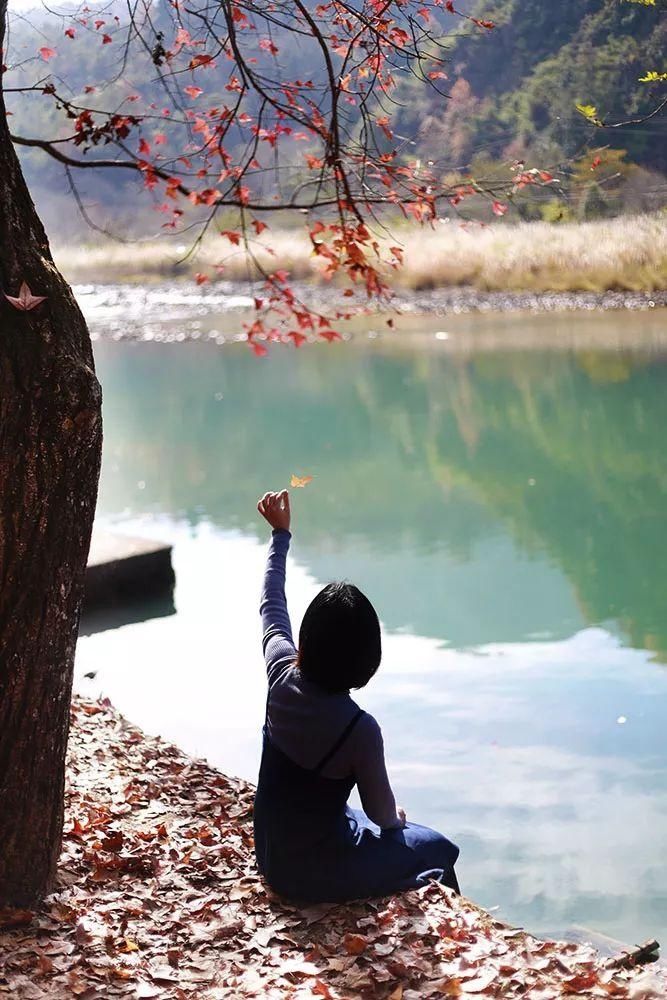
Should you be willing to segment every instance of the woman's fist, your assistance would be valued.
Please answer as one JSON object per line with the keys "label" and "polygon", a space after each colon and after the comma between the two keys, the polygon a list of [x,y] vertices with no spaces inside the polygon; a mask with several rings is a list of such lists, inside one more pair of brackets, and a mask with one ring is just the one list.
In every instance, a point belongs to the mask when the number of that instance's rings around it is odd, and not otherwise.
{"label": "woman's fist", "polygon": [[272,492],[265,493],[258,503],[257,508],[260,513],[274,530],[289,530],[290,526],[290,512],[289,495],[287,489],[278,493]]}

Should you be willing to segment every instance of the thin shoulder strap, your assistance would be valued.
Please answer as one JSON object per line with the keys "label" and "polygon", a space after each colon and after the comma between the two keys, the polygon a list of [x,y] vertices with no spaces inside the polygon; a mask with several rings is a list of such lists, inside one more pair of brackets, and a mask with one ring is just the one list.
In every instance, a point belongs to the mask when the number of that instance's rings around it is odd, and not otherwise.
{"label": "thin shoulder strap", "polygon": [[332,746],[327,752],[314,769],[315,773],[319,773],[333,757],[338,751],[351,734],[354,728],[364,713],[363,708],[358,711]]}

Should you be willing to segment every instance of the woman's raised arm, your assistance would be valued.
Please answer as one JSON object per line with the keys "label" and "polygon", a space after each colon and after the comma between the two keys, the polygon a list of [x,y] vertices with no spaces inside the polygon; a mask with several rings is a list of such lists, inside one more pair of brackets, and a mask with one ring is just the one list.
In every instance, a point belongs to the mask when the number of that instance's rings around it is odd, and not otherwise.
{"label": "woman's raised arm", "polygon": [[263,648],[269,683],[281,668],[295,659],[296,653],[285,595],[286,559],[290,541],[290,509],[288,492],[284,490],[280,493],[266,493],[257,504],[257,509],[273,529],[267,561],[260,604],[263,632]]}

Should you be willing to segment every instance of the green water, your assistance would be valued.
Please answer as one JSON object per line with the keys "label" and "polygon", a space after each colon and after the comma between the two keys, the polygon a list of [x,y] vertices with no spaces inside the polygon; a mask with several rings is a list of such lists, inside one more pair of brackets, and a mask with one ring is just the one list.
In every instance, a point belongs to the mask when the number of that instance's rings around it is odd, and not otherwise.
{"label": "green water", "polygon": [[254,509],[258,494],[287,485],[291,473],[314,475],[313,483],[294,495],[294,537],[287,590],[295,624],[317,588],[332,578],[350,578],[372,597],[385,628],[383,668],[360,699],[380,720],[398,799],[414,820],[439,827],[461,845],[460,877],[465,892],[509,919],[539,932],[584,924],[629,941],[667,934],[667,740],[664,733],[667,704],[667,464],[664,445],[667,422],[667,358],[654,352],[520,351],[458,355],[372,343],[282,351],[260,361],[239,345],[97,343],[96,356],[105,391],[106,451],[100,502],[101,516],[121,528],[174,541],[177,614],[81,638],[77,670],[80,690],[107,693],[130,717],[230,771],[255,777],[264,693],[256,605],[266,537]]}

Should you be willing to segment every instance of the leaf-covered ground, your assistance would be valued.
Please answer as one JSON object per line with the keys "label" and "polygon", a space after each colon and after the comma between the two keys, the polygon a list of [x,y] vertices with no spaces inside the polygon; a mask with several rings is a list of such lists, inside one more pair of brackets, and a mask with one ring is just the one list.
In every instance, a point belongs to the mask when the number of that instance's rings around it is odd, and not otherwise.
{"label": "leaf-covered ground", "polygon": [[398,897],[343,906],[297,906],[278,899],[263,884],[255,872],[252,848],[252,786],[227,777],[128,724],[110,705],[77,699],[74,704],[67,798],[66,830],[57,888],[38,913],[0,910],[0,994],[21,1000],[48,998],[158,998],[185,1000],[246,997],[305,998],[386,998],[406,1000],[435,997],[494,997],[545,1000],[566,996],[648,999],[667,997],[667,977],[654,970],[610,968],[590,947],[540,940],[502,925],[478,907],[437,884]]}

